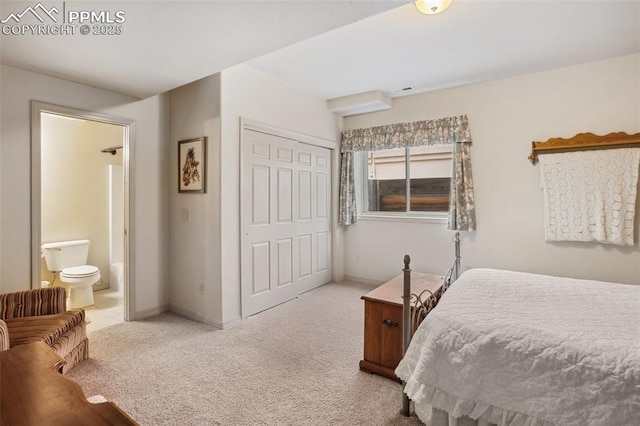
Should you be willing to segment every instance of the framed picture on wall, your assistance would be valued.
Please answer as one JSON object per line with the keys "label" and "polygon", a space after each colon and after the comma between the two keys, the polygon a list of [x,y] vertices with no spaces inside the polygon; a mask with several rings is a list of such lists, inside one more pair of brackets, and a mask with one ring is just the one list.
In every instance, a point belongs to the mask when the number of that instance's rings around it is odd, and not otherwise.
{"label": "framed picture on wall", "polygon": [[179,193],[206,193],[206,147],[207,137],[196,138],[178,141],[178,171]]}

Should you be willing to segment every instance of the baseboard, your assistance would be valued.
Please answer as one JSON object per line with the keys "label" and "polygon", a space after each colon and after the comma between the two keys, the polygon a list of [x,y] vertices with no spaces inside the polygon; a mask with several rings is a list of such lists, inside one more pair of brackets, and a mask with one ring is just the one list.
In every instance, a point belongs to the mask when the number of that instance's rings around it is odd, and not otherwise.
{"label": "baseboard", "polygon": [[209,320],[206,322],[222,330],[226,330],[237,326],[241,324],[243,319],[239,316],[236,317],[226,321],[220,322]]}
{"label": "baseboard", "polygon": [[220,330],[224,330],[229,329],[238,325],[242,323],[242,318],[239,316],[226,321],[221,322],[204,318],[196,314],[192,311],[188,311],[169,304],[169,310],[179,315],[200,323],[207,324],[212,326]]}
{"label": "baseboard", "polygon": [[170,306],[169,304],[165,304],[158,307],[142,311],[139,311],[134,313],[134,318],[131,320],[138,320],[142,319],[161,314],[162,313],[170,310]]}
{"label": "baseboard", "polygon": [[197,322],[204,323],[205,323],[205,320],[194,313],[196,312],[185,310],[183,309],[170,304],[169,307],[169,311],[179,315]]}

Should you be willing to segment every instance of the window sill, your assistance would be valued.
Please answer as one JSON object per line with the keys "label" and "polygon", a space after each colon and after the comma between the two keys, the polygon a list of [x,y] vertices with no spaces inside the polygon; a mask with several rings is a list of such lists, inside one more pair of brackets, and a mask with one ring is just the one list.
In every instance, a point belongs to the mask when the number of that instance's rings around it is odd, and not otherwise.
{"label": "window sill", "polygon": [[412,215],[387,213],[361,213],[358,217],[358,221],[371,221],[394,222],[417,223],[421,223],[448,224],[448,214],[446,213],[421,214],[421,215],[416,214]]}

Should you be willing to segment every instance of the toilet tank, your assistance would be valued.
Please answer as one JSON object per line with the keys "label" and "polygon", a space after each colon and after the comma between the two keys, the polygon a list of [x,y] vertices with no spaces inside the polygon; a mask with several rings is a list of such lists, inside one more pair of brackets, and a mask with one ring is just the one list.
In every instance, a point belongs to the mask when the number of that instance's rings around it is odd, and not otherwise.
{"label": "toilet tank", "polygon": [[87,261],[90,242],[89,240],[75,240],[69,241],[53,242],[44,244],[41,247],[49,271],[61,271],[66,268],[77,266],[86,265]]}

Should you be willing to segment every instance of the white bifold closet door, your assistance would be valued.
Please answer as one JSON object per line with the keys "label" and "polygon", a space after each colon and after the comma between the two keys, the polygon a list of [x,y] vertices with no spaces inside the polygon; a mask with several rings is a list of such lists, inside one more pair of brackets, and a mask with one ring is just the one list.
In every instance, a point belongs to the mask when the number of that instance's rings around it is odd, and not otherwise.
{"label": "white bifold closet door", "polygon": [[242,276],[244,315],[248,316],[282,303],[304,292],[329,282],[332,276],[330,219],[331,181],[331,150],[303,143],[290,139],[245,129],[242,138],[243,162],[242,195],[243,199],[242,238]]}

